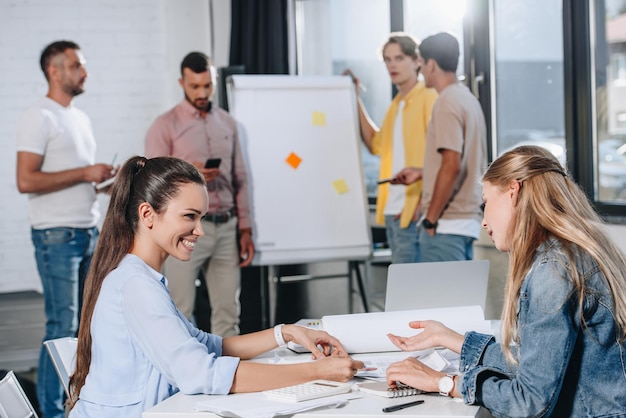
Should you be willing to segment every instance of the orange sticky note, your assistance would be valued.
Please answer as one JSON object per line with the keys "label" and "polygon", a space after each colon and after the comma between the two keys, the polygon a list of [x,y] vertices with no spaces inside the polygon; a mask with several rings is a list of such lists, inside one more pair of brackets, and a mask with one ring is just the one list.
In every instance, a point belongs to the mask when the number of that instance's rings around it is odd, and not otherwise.
{"label": "orange sticky note", "polygon": [[325,126],[326,124],[326,117],[324,112],[314,111],[312,114],[312,125],[317,126]]}
{"label": "orange sticky note", "polygon": [[298,155],[292,152],[292,153],[289,154],[285,161],[296,170],[302,161],[302,160]]}
{"label": "orange sticky note", "polygon": [[349,190],[348,186],[345,180],[343,179],[339,179],[332,182],[333,187],[338,194],[343,194],[348,192]]}

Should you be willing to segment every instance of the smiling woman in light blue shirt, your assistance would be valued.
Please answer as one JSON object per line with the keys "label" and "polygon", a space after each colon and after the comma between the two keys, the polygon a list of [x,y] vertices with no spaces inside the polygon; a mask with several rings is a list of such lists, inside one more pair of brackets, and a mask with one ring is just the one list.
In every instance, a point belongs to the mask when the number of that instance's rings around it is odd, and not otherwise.
{"label": "smiling woman in light blue shirt", "polygon": [[[70,381],[70,417],[140,417],[144,410],[180,391],[187,394],[223,394],[264,390],[319,379],[348,381],[364,363],[348,358],[341,344],[327,333],[293,325],[286,325],[246,335],[223,338],[198,330],[178,311],[168,292],[167,279],[159,273],[166,258],[171,255],[181,260],[188,260],[199,237],[203,234],[200,220],[208,206],[204,180],[194,166],[176,158],[153,158],[133,157],[124,164],[113,187],[111,199],[100,238],[86,283],[77,354],[76,370]],[[251,358],[287,342],[294,341],[312,350],[316,362],[290,365],[273,365],[239,361]]]}

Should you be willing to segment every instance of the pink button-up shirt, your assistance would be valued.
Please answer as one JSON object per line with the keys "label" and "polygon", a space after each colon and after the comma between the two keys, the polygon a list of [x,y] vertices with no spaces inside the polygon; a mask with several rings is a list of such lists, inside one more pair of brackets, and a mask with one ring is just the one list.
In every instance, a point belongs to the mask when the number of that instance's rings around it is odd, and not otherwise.
{"label": "pink button-up shirt", "polygon": [[191,162],[204,162],[209,158],[221,158],[219,177],[208,183],[207,188],[209,196],[209,213],[223,212],[232,209],[236,209],[239,229],[251,227],[247,172],[238,138],[236,121],[224,110],[214,106],[204,119],[199,111],[186,100],[184,100],[169,111],[159,116],[148,130],[145,141],[145,154],[147,158],[162,156],[172,156]]}

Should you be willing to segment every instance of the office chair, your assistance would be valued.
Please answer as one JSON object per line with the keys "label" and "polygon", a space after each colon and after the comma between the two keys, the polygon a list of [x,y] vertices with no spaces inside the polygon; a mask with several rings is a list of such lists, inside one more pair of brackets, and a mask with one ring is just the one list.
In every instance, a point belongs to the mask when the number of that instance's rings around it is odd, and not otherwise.
{"label": "office chair", "polygon": [[44,344],[46,348],[64,389],[69,399],[69,379],[75,368],[75,359],[77,348],[77,338],[73,337],[64,337],[61,338],[45,341]]}
{"label": "office chair", "polygon": [[5,377],[0,382],[0,418],[29,418],[33,417],[37,418],[37,414],[18,381],[13,371],[9,371]]}

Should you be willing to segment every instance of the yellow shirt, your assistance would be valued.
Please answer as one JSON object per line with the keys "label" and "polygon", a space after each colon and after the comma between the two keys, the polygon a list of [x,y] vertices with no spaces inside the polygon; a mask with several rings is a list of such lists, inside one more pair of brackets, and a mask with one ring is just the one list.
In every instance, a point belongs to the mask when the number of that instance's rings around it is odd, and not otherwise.
{"label": "yellow shirt", "polygon": [[[426,139],[426,131],[431,115],[433,104],[437,97],[436,91],[430,88],[426,88],[423,82],[418,82],[407,95],[402,98],[397,95],[389,106],[381,127],[372,140],[372,153],[380,156],[380,162],[379,179],[391,178],[396,173],[392,173],[393,145],[393,130],[400,100],[404,100],[405,104],[402,115],[402,133],[404,148],[405,167],[423,167]],[[422,188],[421,180],[406,187],[406,194],[404,206],[400,218],[400,227],[406,228],[412,220],[418,205]],[[384,224],[384,210],[389,194],[389,183],[378,185],[378,191],[376,213],[376,223]]]}

